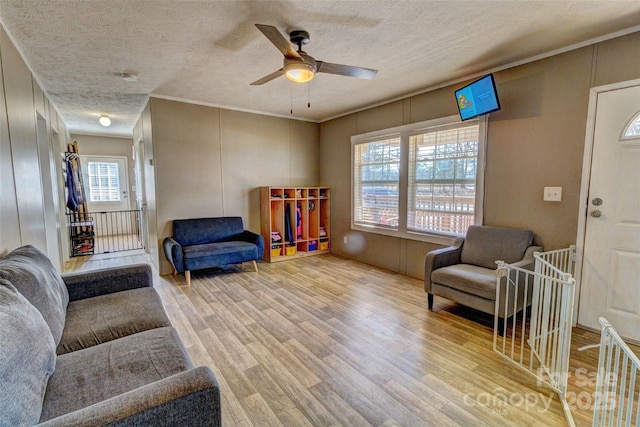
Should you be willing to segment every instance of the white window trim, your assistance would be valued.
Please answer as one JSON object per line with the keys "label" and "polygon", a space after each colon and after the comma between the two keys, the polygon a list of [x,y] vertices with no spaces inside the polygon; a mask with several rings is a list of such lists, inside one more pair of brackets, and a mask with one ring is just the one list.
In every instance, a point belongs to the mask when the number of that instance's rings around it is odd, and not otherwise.
{"label": "white window trim", "polygon": [[[431,127],[462,123],[458,115],[454,115],[436,119],[355,135],[351,136],[351,148],[350,215],[351,229],[366,232],[450,246],[457,235],[437,232],[429,233],[407,230],[407,196],[409,165],[409,137]],[[399,221],[398,230],[371,225],[367,226],[354,223],[354,216],[354,149],[355,145],[397,134],[401,137],[401,152],[399,190]],[[488,114],[474,119],[478,121],[479,131],[475,201],[475,215],[474,224],[483,224],[484,202],[484,190],[486,159],[487,135],[487,124]]]}

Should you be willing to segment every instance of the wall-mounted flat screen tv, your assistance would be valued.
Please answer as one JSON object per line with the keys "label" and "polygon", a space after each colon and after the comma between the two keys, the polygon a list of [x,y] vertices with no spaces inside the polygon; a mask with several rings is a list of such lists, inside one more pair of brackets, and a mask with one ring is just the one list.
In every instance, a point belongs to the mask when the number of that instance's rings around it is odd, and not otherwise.
{"label": "wall-mounted flat screen tv", "polygon": [[461,120],[466,120],[495,111],[499,110],[500,106],[493,75],[489,74],[454,92],[456,101]]}

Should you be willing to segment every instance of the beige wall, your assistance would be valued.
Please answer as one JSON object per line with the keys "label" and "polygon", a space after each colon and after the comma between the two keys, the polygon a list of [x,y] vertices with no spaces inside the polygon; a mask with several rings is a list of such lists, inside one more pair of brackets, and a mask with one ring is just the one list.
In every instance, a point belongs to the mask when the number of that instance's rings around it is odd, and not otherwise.
{"label": "beige wall", "polygon": [[[576,242],[579,198],[589,92],[591,87],[640,78],[640,32],[495,73],[502,109],[489,117],[485,192],[484,223],[488,225],[528,228],[535,232],[537,242],[547,249],[561,248]],[[332,252],[416,277],[423,277],[423,256],[436,245],[368,233],[355,232],[350,229],[350,141],[351,135],[457,114],[452,92],[464,84],[458,84],[332,120],[321,125],[321,184],[332,186]],[[541,201],[544,186],[563,186],[563,202],[555,203]],[[350,244],[341,243],[346,235]]]}
{"label": "beige wall", "polygon": [[0,28],[0,59],[2,82],[0,86],[0,169],[1,189],[0,224],[0,255],[22,245],[31,244],[46,252],[56,267],[61,270],[65,255],[65,247],[60,239],[65,220],[59,214],[59,177],[61,173],[60,148],[54,144],[67,139],[67,131],[53,108],[4,30]]}
{"label": "beige wall", "polygon": [[[18,208],[15,187],[15,183],[13,171],[13,162],[11,152],[11,142],[9,138],[9,130],[8,119],[5,100],[6,100],[4,89],[4,79],[0,79],[0,183],[1,187],[0,222],[0,255],[1,255],[21,245],[21,240],[18,215]],[[6,34],[3,30],[0,34],[0,73],[4,74],[2,64],[8,60],[3,54],[3,51],[8,39]]]}
{"label": "beige wall", "polygon": [[159,246],[159,260],[161,275],[172,271],[161,248],[162,239],[172,234],[172,219],[216,216],[241,216],[247,229],[260,233],[259,186],[317,185],[319,178],[319,125],[311,123],[160,99],[151,98],[150,105],[156,196],[157,241]]}

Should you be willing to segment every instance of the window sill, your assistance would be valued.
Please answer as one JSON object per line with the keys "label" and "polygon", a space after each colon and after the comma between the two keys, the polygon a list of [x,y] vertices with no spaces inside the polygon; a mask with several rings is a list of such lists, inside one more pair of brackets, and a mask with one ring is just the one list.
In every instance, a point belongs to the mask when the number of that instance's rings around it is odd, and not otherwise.
{"label": "window sill", "polygon": [[445,246],[449,246],[452,245],[457,235],[436,234],[430,234],[396,230],[382,227],[370,226],[366,226],[355,224],[351,224],[351,229],[363,232],[385,235],[387,236],[411,240],[437,244]]}

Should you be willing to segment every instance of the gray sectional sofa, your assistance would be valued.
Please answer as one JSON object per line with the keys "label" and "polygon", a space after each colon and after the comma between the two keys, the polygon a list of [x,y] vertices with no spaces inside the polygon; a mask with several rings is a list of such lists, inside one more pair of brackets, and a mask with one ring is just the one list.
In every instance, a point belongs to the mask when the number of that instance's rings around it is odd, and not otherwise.
{"label": "gray sectional sofa", "polygon": [[143,264],[127,267],[60,276],[44,253],[31,246],[24,246],[13,251],[0,260],[0,426],[46,425],[51,426],[139,425],[221,426],[220,391],[214,375],[208,367],[194,367],[176,331],[171,325],[158,294],[153,287],[151,267]]}

